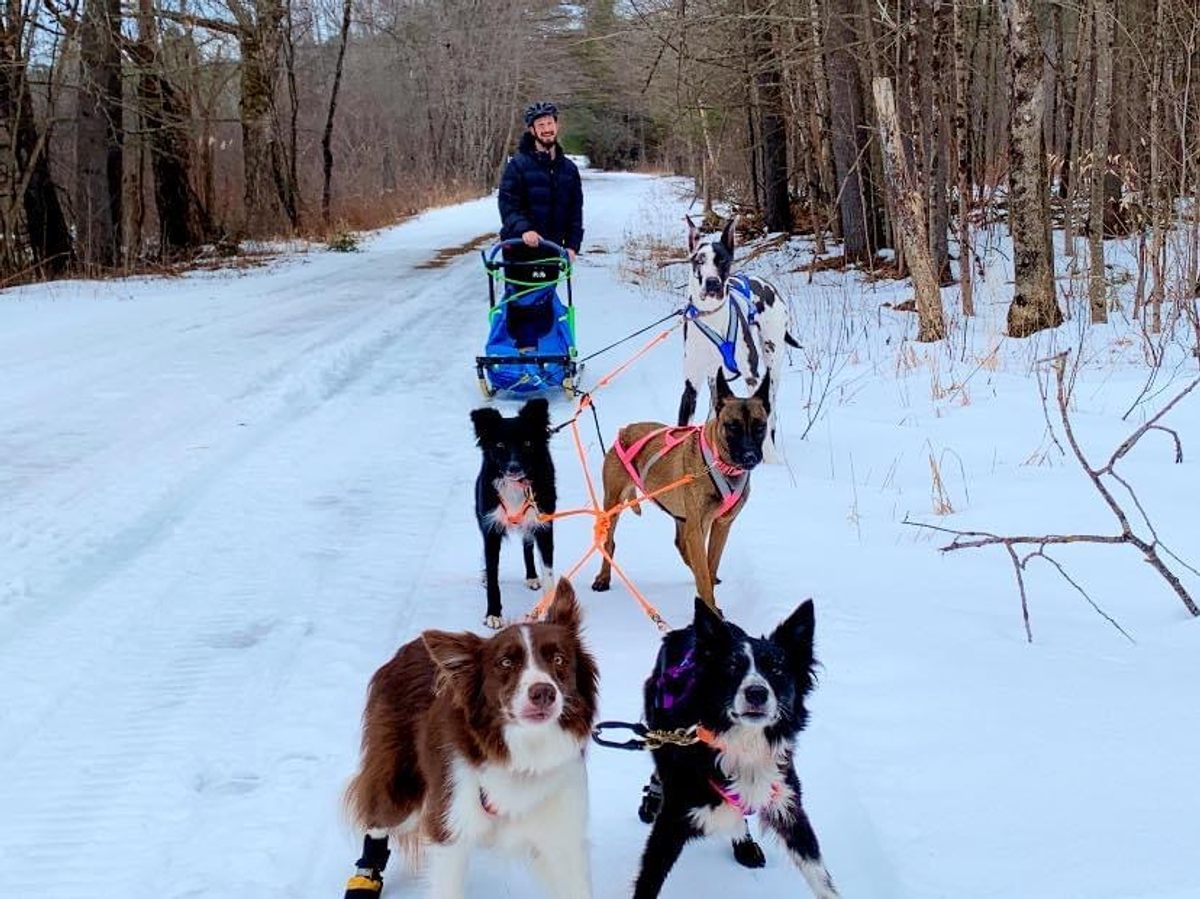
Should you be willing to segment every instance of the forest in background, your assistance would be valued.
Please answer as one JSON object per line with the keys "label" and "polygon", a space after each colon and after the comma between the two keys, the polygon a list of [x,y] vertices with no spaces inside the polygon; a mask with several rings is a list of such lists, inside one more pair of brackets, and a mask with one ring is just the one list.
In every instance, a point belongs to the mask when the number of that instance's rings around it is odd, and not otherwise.
{"label": "forest in background", "polygon": [[317,236],[387,224],[421,208],[489,190],[521,133],[520,111],[531,99],[552,98],[562,108],[564,143],[602,168],[666,171],[695,178],[698,206],[712,218],[714,202],[732,204],[751,230],[811,234],[819,253],[913,278],[923,341],[944,335],[939,286],[961,279],[963,313],[972,313],[972,231],[1004,222],[1012,232],[1016,273],[1007,331],[1017,337],[1059,324],[1063,315],[1055,286],[1053,228],[1087,285],[1093,321],[1106,319],[1112,297],[1104,265],[1103,237],[1139,235],[1138,305],[1153,328],[1167,315],[1192,315],[1200,264],[1200,96],[1200,6],[1189,0],[1006,0],[597,0],[581,3],[505,0],[193,0],[189,2],[6,0],[0,34],[0,211],[5,219],[0,264],[3,283],[40,277],[126,271],[233,249],[246,238]]}

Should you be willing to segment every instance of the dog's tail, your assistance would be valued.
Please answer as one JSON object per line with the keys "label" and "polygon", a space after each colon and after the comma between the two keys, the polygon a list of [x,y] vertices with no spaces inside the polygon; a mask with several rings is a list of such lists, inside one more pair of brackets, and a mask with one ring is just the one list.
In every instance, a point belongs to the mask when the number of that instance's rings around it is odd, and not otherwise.
{"label": "dog's tail", "polygon": [[785,332],[784,338],[787,345],[797,349],[801,348],[801,344],[794,338],[790,332]]}

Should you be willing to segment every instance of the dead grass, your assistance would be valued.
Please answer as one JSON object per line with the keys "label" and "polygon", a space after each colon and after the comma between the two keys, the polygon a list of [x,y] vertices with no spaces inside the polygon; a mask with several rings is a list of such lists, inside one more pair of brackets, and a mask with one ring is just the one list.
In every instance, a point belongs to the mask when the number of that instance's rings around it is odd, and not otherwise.
{"label": "dead grass", "polygon": [[493,231],[484,233],[462,244],[438,249],[433,257],[418,264],[415,268],[422,269],[441,269],[457,258],[469,252],[483,248],[497,241],[497,233]]}
{"label": "dead grass", "polygon": [[881,280],[903,280],[907,275],[901,275],[894,259],[877,256],[866,264],[850,260],[843,254],[835,256],[822,257],[797,267],[792,271],[807,273],[832,271],[843,272],[849,269],[861,270],[865,279],[870,281]]}

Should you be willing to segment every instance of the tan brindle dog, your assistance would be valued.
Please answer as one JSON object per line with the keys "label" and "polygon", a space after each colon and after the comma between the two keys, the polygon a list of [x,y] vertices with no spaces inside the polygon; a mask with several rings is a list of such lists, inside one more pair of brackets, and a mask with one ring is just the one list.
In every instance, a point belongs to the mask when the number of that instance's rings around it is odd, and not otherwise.
{"label": "tan brindle dog", "polygon": [[[703,425],[676,427],[654,422],[639,422],[622,427],[603,464],[604,508],[608,510],[640,493],[652,493],[691,473],[693,479],[658,496],[653,501],[676,520],[675,544],[685,564],[692,568],[698,597],[715,610],[714,583],[730,528],[749,496],[749,472],[762,461],[769,416],[770,378],[767,374],[751,398],[738,398],[729,388],[722,371],[716,377],[716,415]],[[591,587],[595,592],[611,588],[611,565],[606,557]],[[615,531],[618,515],[613,516],[604,546],[609,558],[615,553]],[[632,505],[637,515],[641,507]]]}

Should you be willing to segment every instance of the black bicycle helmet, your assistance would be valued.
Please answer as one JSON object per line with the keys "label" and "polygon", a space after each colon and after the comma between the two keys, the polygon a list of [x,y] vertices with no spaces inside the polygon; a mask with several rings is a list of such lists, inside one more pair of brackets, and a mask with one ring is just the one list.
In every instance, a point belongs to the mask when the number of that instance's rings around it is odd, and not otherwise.
{"label": "black bicycle helmet", "polygon": [[524,115],[524,120],[527,127],[532,126],[537,119],[546,116],[552,116],[556,121],[558,117],[558,110],[554,103],[546,101],[537,101],[526,108]]}

